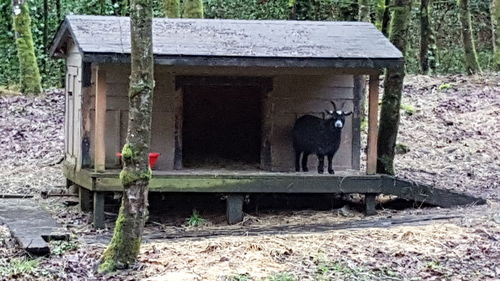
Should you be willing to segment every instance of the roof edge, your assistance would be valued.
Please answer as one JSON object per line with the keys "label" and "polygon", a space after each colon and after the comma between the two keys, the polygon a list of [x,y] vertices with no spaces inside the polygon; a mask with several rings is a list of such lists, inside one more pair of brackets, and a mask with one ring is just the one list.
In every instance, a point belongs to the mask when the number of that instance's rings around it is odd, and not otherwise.
{"label": "roof edge", "polygon": [[[242,67],[275,67],[312,68],[335,68],[354,69],[358,68],[369,69],[399,68],[404,65],[404,58],[379,58],[375,59],[367,58],[309,58],[263,57],[242,57],[208,56],[193,56],[171,55],[154,55],[155,64],[171,66],[208,66],[229,67],[233,66]],[[106,63],[130,63],[130,54],[116,53],[83,53],[83,62]]]}
{"label": "roof edge", "polygon": [[71,34],[72,39],[78,48],[81,54],[83,54],[83,50],[80,48],[80,44],[78,44],[76,37],[71,27],[70,20],[69,21],[70,14],[69,16],[65,16],[65,18],[61,24],[59,26],[57,31],[52,40],[50,44],[49,52],[48,52],[50,57],[55,58],[62,58],[62,56],[57,53],[57,50],[61,47],[64,42],[65,37],[69,34],[70,36]]}

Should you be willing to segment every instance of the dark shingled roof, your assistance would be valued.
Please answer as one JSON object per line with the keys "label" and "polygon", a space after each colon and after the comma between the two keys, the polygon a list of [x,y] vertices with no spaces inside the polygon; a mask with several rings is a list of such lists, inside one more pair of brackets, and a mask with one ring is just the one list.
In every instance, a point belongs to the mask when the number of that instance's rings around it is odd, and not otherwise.
{"label": "dark shingled roof", "polygon": [[[269,66],[286,66],[282,63],[288,61],[291,65],[302,62],[303,66],[362,67],[377,68],[401,65],[403,57],[400,51],[390,43],[388,39],[370,23],[360,22],[294,21],[246,20],[195,19],[177,19],[155,18],[153,22],[153,35],[154,53],[158,61],[168,64],[182,64],[190,59],[195,59],[199,62],[217,61],[219,59],[235,63],[235,59],[271,59],[278,63],[280,58],[282,64]],[[130,21],[128,17],[101,16],[67,16],[52,43],[50,50],[51,56],[57,56],[59,50],[68,36],[72,37],[87,61],[125,61],[129,59],[130,49]]]}

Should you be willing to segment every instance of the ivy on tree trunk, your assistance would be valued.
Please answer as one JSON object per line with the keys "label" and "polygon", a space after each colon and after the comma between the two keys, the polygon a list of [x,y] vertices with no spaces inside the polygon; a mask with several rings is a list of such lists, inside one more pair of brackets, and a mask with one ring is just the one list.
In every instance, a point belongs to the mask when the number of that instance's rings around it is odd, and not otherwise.
{"label": "ivy on tree trunk", "polygon": [[[403,67],[388,69],[386,72],[384,82],[384,92],[381,109],[377,148],[378,152],[377,167],[377,173],[390,174],[394,174],[394,169],[393,165],[394,157],[394,152],[400,120],[400,107],[405,71]],[[409,26],[411,7],[411,0],[396,0],[392,9],[393,13],[391,17],[390,32],[389,40],[405,55],[406,48],[408,37],[407,35]]]}
{"label": "ivy on tree trunk", "polygon": [[495,3],[496,0],[492,0],[491,5],[491,9],[492,25],[497,27],[496,28],[492,28],[492,35],[494,43],[493,44],[493,51],[495,56],[496,66],[495,66],[497,71],[500,71],[500,26],[498,22],[498,19],[500,19],[500,5],[499,3]]}
{"label": "ivy on tree trunk", "polygon": [[16,42],[19,60],[20,76],[21,92],[25,93],[38,94],[42,92],[41,79],[40,73],[35,54],[31,29],[31,17],[30,19],[28,4],[23,0],[13,0],[14,18],[14,29],[16,33]]}
{"label": "ivy on tree trunk", "polygon": [[112,240],[103,254],[98,271],[103,272],[108,272],[128,267],[135,262],[139,252],[145,222],[148,215],[148,185],[152,174],[148,163],[150,142],[154,80],[153,70],[154,66],[152,43],[152,0],[132,0],[130,5],[131,25],[131,71],[129,93],[129,110],[127,140],[122,150],[122,159],[124,166],[120,174],[120,178],[124,188],[121,206],[115,225],[114,234]]}
{"label": "ivy on tree trunk", "polygon": [[479,64],[472,34],[472,30],[471,17],[469,8],[469,4],[468,0],[459,0],[459,11],[460,21],[462,26],[461,30],[462,34],[463,45],[465,53],[465,64],[466,70],[468,74],[475,74],[481,72]]}
{"label": "ivy on tree trunk", "polygon": [[165,0],[165,16],[168,18],[180,18],[180,0]]}
{"label": "ivy on tree trunk", "polygon": [[184,0],[183,3],[183,18],[203,18],[204,16],[203,0]]}
{"label": "ivy on tree trunk", "polygon": [[427,74],[430,72],[435,72],[437,65],[437,55],[435,39],[433,30],[429,16],[429,5],[432,0],[421,0],[420,7],[420,23],[421,31],[420,54],[420,66],[422,74]]}

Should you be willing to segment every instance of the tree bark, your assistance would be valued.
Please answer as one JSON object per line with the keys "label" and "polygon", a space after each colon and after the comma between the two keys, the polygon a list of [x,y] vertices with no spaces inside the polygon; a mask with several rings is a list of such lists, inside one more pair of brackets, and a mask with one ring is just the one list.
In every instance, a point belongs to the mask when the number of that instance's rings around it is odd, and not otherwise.
{"label": "tree bark", "polygon": [[59,21],[61,18],[61,3],[60,1],[62,0],[55,0],[56,6],[56,12],[57,20]]}
{"label": "tree bark", "polygon": [[168,18],[180,18],[180,1],[178,0],[165,0],[164,4],[165,6],[165,16]]}
{"label": "tree bark", "polygon": [[380,1],[384,1],[384,7],[381,15],[380,26],[381,24],[380,28],[381,32],[387,37],[388,37],[388,29],[390,21],[390,0],[382,0]]}
{"label": "tree bark", "polygon": [[358,3],[359,4],[358,21],[370,22],[370,0],[359,0]]}
{"label": "tree bark", "polygon": [[492,0],[491,3],[491,7],[490,12],[491,10],[492,26],[492,37],[493,53],[495,57],[496,64],[495,67],[496,71],[500,71],[500,51],[499,47],[500,43],[500,27],[498,23],[498,19],[500,18],[500,4],[496,3],[496,0]]}
{"label": "tree bark", "polygon": [[124,188],[121,207],[116,222],[112,240],[103,254],[99,267],[99,272],[108,272],[128,267],[135,262],[139,252],[145,222],[148,215],[148,185],[152,174],[148,163],[150,143],[154,79],[153,71],[154,65],[152,43],[152,0],[132,0],[130,5],[131,25],[131,71],[129,93],[129,111],[127,141],[122,151],[122,159],[124,166],[120,176]]}
{"label": "tree bark", "polygon": [[429,74],[429,70],[434,73],[437,65],[436,58],[437,53],[436,48],[435,39],[432,27],[429,16],[429,4],[431,0],[421,0],[420,7],[420,23],[421,31],[420,54],[420,66],[422,74]]}
{"label": "tree bark", "polygon": [[13,0],[14,17],[14,29],[16,33],[16,42],[19,60],[20,76],[21,92],[25,93],[38,94],[42,92],[41,79],[40,73],[35,54],[31,29],[31,17],[30,19],[28,4],[23,0]]}
{"label": "tree bark", "polygon": [[[389,69],[386,72],[384,82],[384,92],[381,109],[377,149],[378,150],[377,173],[390,174],[394,174],[394,169],[393,165],[394,157],[394,153],[399,125],[400,117],[400,110],[401,98],[405,73],[404,67]],[[411,8],[411,0],[396,0],[394,4],[390,30],[391,30],[389,40],[405,55]]]}
{"label": "tree bark", "polygon": [[203,18],[204,16],[203,0],[184,0],[183,3],[183,18]]}
{"label": "tree bark", "polygon": [[481,71],[478,61],[477,55],[473,38],[472,31],[471,17],[470,13],[468,0],[459,0],[459,12],[460,20],[462,27],[462,35],[463,43],[465,54],[465,62],[466,72],[469,74],[473,74],[480,73]]}

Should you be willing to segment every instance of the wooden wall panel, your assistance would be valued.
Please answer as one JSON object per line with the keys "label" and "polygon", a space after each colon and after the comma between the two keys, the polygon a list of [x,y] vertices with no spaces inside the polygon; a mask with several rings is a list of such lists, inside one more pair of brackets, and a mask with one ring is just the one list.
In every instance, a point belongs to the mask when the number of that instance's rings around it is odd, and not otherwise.
{"label": "wooden wall panel", "polygon": [[[274,78],[274,90],[270,93],[274,109],[273,118],[271,150],[272,150],[272,170],[279,171],[294,171],[294,155],[291,132],[296,119],[305,114],[311,114],[322,118],[324,110],[332,110],[331,100],[335,101],[339,108],[345,102],[344,110],[349,111],[353,110],[353,76],[346,75],[326,76],[317,75],[313,76],[282,75]],[[342,134],[341,145],[334,158],[334,169],[337,170],[353,169],[352,152],[352,121],[348,116]],[[317,158],[314,156],[310,156],[308,163],[310,171],[316,170],[317,164]]]}

